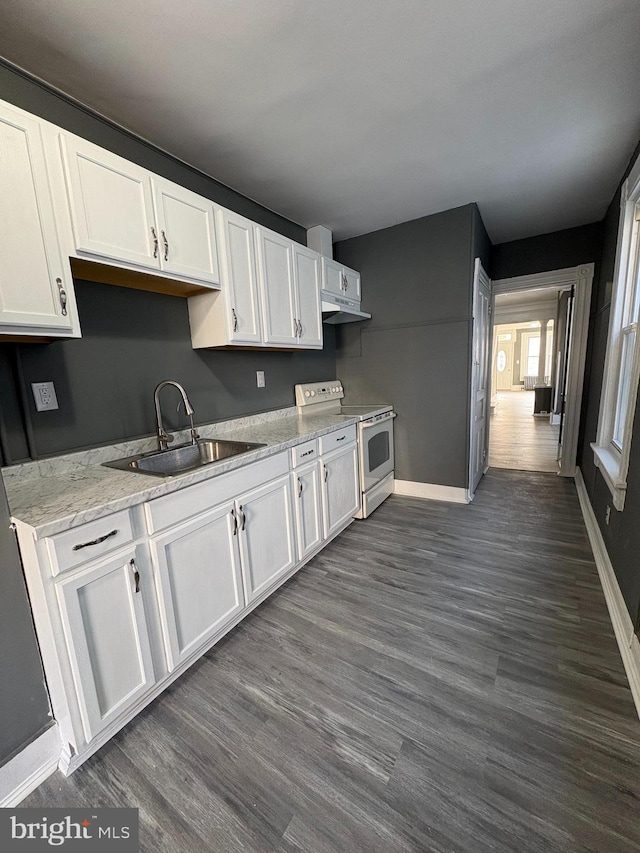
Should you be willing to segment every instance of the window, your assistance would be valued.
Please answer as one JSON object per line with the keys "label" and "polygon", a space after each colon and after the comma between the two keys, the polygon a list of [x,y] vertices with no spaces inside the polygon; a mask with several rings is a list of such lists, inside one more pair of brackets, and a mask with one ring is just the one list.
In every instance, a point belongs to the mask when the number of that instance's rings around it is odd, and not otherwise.
{"label": "window", "polygon": [[529,337],[527,346],[526,375],[538,377],[540,346],[540,336]]}
{"label": "window", "polygon": [[640,369],[640,157],[622,187],[620,220],[613,287],[605,376],[600,408],[597,440],[593,446],[595,461],[610,489],[617,509],[623,509],[632,432]]}

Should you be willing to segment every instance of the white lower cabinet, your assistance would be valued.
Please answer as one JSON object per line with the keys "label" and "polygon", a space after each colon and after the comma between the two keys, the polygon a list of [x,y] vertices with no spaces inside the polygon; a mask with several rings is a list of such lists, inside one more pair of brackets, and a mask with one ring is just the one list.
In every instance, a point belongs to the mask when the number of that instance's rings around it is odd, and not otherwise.
{"label": "white lower cabinet", "polygon": [[169,672],[173,670],[212,638],[245,608],[240,562],[237,544],[237,523],[234,511],[234,503],[230,501],[179,525],[150,541],[152,557],[158,572],[158,598]]}
{"label": "white lower cabinet", "polygon": [[325,538],[330,537],[342,527],[358,511],[360,504],[360,492],[358,468],[357,446],[354,442],[341,449],[322,456],[322,496]]}
{"label": "white lower cabinet", "polygon": [[83,569],[64,576],[55,584],[74,683],[86,738],[89,742],[115,719],[133,705],[148,691],[155,681],[149,633],[141,584],[150,582],[150,576],[141,577],[140,570],[143,560],[138,560],[136,549],[132,547],[99,562],[90,564]]}
{"label": "white lower cabinet", "polygon": [[359,499],[355,427],[349,426],[233,470],[39,540],[31,527],[18,522],[17,529],[53,707],[63,743],[59,767],[67,773],[75,769],[126,722],[318,550],[324,541],[346,527],[358,509]]}
{"label": "white lower cabinet", "polygon": [[250,604],[284,575],[293,568],[297,561],[295,551],[290,479],[288,473],[271,482],[244,494],[236,500],[239,529],[239,539],[246,600]]}

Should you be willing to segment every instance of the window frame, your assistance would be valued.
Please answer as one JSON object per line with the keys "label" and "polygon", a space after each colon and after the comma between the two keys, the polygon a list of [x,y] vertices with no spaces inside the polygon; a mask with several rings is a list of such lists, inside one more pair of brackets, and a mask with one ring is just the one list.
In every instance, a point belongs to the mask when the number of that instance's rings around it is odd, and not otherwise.
{"label": "window frame", "polygon": [[635,321],[635,339],[629,372],[630,386],[623,430],[624,440],[621,447],[613,438],[622,386],[620,380],[624,339],[634,324],[630,315],[634,301],[640,300],[640,277],[637,273],[640,260],[640,222],[637,218],[640,207],[640,157],[638,157],[621,189],[620,213],[606,355],[596,441],[591,444],[594,454],[594,460],[612,494],[615,508],[621,511],[624,507],[634,418],[640,380],[640,332]]}

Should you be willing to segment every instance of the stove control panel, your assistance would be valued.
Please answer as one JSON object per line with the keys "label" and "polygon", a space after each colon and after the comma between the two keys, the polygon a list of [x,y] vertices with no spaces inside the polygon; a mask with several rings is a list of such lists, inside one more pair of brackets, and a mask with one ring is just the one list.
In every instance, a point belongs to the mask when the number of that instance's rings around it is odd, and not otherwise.
{"label": "stove control panel", "polygon": [[339,380],[332,380],[334,381],[299,384],[295,386],[295,400],[298,407],[326,402],[339,401],[344,397],[344,390]]}

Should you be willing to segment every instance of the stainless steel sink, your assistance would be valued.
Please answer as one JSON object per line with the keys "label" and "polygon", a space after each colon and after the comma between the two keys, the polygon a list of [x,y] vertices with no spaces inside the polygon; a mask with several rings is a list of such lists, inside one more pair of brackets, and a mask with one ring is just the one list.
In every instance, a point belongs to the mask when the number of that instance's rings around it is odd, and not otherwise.
{"label": "stainless steel sink", "polygon": [[194,470],[250,451],[266,445],[258,443],[250,443],[211,439],[199,439],[196,444],[183,445],[170,450],[157,451],[103,463],[104,466],[155,476],[168,477]]}

